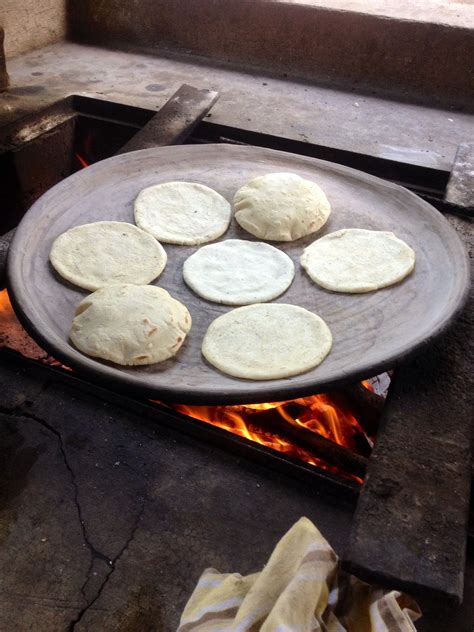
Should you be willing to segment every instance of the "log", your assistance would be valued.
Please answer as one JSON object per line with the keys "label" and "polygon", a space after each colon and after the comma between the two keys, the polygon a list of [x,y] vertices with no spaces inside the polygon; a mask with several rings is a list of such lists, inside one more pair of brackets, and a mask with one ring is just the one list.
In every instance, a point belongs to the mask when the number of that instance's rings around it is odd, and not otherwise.
{"label": "log", "polygon": [[6,266],[7,256],[8,250],[13,238],[16,229],[12,229],[12,230],[0,237],[0,289],[4,289],[6,282]]}
{"label": "log", "polygon": [[344,387],[338,390],[332,391],[328,394],[335,403],[351,412],[369,437],[375,438],[379,425],[379,421],[385,404],[385,399],[369,390],[359,383],[355,383]]}
{"label": "log", "polygon": [[253,426],[258,427],[267,432],[275,434],[282,438],[290,441],[301,448],[307,450],[330,465],[338,467],[345,472],[364,478],[367,462],[366,458],[349,450],[318,434],[298,424],[293,424],[283,419],[278,412],[273,409],[266,411],[261,411],[251,416],[251,422]]}

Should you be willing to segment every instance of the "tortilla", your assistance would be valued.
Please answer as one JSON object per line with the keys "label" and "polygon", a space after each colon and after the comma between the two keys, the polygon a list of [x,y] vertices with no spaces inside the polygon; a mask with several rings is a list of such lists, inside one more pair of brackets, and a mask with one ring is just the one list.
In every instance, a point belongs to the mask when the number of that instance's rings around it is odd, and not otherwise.
{"label": "tortilla", "polygon": [[93,291],[110,284],[125,283],[147,284],[159,276],[164,269],[167,261],[167,255],[160,243],[146,232],[129,223],[112,221],[101,221],[74,227],[58,236],[53,243],[50,253],[50,262],[58,274],[75,285]]}
{"label": "tortilla", "polygon": [[211,241],[222,235],[228,228],[231,217],[231,207],[228,201],[216,191],[202,184],[183,182],[168,182],[143,189],[138,195],[135,201],[135,221],[138,226],[163,242],[181,245],[195,245]]}
{"label": "tortilla", "polygon": [[76,310],[70,334],[71,340],[78,349],[89,356],[101,358],[122,365],[143,365],[161,362],[176,355],[191,327],[191,317],[186,307],[174,298],[164,289],[148,285],[121,284],[106,287],[98,290],[81,301]]}
{"label": "tortilla", "polygon": [[319,365],[330,351],[332,344],[332,335],[326,323],[317,315],[301,307],[287,304],[277,303],[273,304],[257,304],[235,309],[215,319],[208,328],[203,341],[202,352],[207,361],[221,371],[234,377],[255,380],[269,380],[289,377],[303,373]]}
{"label": "tortilla", "polygon": [[325,224],[331,212],[330,204],[323,190],[315,183],[292,173],[273,173],[262,176],[256,177],[238,190],[234,197],[235,218],[242,228],[261,239],[280,241],[292,241],[315,232]]}
{"label": "tortilla", "polygon": [[356,229],[343,229],[329,234],[314,242],[304,250],[300,260],[302,265],[312,280],[323,288],[337,292],[358,293],[370,292],[397,283],[409,275],[414,269],[416,256],[414,250],[391,232]]}
{"label": "tortilla", "polygon": [[279,296],[291,285],[295,272],[294,264],[288,255],[269,244],[233,239],[202,247],[185,261],[183,268],[183,276],[186,283],[195,293],[207,300],[228,305],[244,305],[269,301]]}

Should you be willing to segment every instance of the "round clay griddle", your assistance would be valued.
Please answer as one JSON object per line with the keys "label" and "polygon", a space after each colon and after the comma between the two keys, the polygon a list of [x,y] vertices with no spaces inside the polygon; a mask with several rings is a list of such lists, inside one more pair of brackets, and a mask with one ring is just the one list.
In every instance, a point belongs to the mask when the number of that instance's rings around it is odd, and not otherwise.
{"label": "round clay griddle", "polygon": [[[26,329],[46,350],[69,366],[97,381],[159,399],[183,403],[208,404],[226,404],[284,400],[323,391],[341,384],[365,378],[392,367],[447,326],[463,303],[469,278],[466,254],[458,236],[438,211],[405,189],[346,167],[310,158],[260,148],[224,145],[166,147],[127,153],[98,163],[73,175],[51,189],[36,202],[21,222],[10,249],[8,265],[9,287],[16,312]],[[156,183],[178,180],[202,183],[216,190],[230,201],[238,188],[255,176],[282,171],[293,172],[318,183],[326,193],[332,207],[332,213],[326,225],[318,234],[289,243],[273,243],[292,258],[297,269],[293,285],[275,301],[299,305],[321,315],[333,333],[333,349],[321,365],[306,373],[286,379],[254,381],[232,378],[209,366],[201,355],[202,339],[211,321],[232,308],[206,301],[196,296],[183,282],[182,264],[198,247],[164,245],[168,255],[167,268],[156,282],[189,308],[193,321],[189,335],[176,357],[162,363],[144,367],[126,368],[87,357],[74,348],[69,339],[69,332],[76,305],[89,292],[67,285],[53,271],[47,259],[54,239],[69,228],[98,220],[134,221],[133,202],[140,190]],[[416,250],[415,272],[398,285],[370,293],[353,295],[330,292],[317,287],[300,267],[299,258],[305,246],[324,234],[347,227],[392,231]],[[254,239],[233,221],[221,239],[235,238]],[[275,346],[279,335],[275,330]]]}

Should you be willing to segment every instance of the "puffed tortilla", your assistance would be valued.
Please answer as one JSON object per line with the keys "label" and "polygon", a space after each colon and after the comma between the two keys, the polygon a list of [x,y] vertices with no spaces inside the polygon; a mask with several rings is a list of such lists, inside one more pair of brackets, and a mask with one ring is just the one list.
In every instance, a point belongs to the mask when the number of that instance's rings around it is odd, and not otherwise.
{"label": "puffed tortilla", "polygon": [[147,284],[157,278],[165,268],[167,260],[166,252],[158,241],[149,234],[130,223],[113,221],[101,221],[74,227],[58,236],[53,243],[50,253],[50,262],[58,274],[73,284],[85,289],[93,291],[110,284],[125,283]]}
{"label": "puffed tortilla", "polygon": [[291,285],[295,274],[295,268],[292,260],[280,250],[266,243],[232,239],[202,247],[186,260],[183,267],[183,276],[186,283],[195,293],[207,300],[228,305],[243,305],[270,301],[279,296]]}
{"label": "puffed tortilla", "polygon": [[289,304],[276,303],[272,304],[258,304],[237,308],[219,317],[212,322],[205,335],[202,346],[202,352],[207,361],[221,371],[234,377],[253,380],[268,380],[285,378],[300,374],[312,369],[321,363],[330,351],[332,344],[332,336],[329,328],[322,318],[304,308]]}
{"label": "puffed tortilla", "polygon": [[331,211],[330,204],[323,190],[315,183],[292,173],[270,173],[253,179],[239,189],[234,196],[234,207],[236,220],[242,228],[260,239],[279,241],[292,241],[315,232],[321,228],[327,221]]}
{"label": "puffed tortilla", "polygon": [[182,345],[191,327],[191,317],[185,305],[176,300],[164,289],[149,285],[120,284],[106,287],[98,290],[81,301],[76,310],[70,334],[71,340],[78,349],[89,356],[101,358],[122,365],[145,365],[161,362],[174,356]]}
{"label": "puffed tortilla", "polygon": [[351,228],[333,232],[317,240],[305,249],[300,260],[303,267],[314,282],[324,288],[335,292],[358,293],[369,292],[392,285],[401,281],[413,271],[416,257],[414,250],[391,232]]}
{"label": "puffed tortilla", "polygon": [[180,245],[197,245],[211,241],[222,235],[228,228],[231,218],[231,207],[228,201],[216,191],[202,184],[183,182],[176,181],[163,183],[145,188],[137,196],[134,207],[136,224],[162,242]]}

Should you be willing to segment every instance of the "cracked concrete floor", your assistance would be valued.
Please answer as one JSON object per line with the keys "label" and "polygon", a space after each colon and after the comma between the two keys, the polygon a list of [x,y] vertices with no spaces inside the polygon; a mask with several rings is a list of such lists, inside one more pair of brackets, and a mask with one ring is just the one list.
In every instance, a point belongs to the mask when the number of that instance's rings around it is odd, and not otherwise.
{"label": "cracked concrete floor", "polygon": [[[339,554],[343,552],[349,532],[353,511],[336,499],[320,495],[311,483],[297,481],[171,430],[102,399],[100,391],[89,393],[65,382],[45,367],[16,365],[9,354],[0,353],[0,632],[33,630],[37,632],[168,632],[176,629],[181,612],[204,567],[247,573],[259,570],[282,535],[302,514],[312,519]],[[471,632],[474,624],[474,559],[468,557],[464,606],[449,611],[442,603],[421,603],[424,616],[417,625],[418,632]]]}
{"label": "cracked concrete floor", "polygon": [[0,355],[0,632],[31,630],[41,632],[101,630],[160,631],[176,629],[180,613],[203,569],[211,566],[223,571],[253,572],[261,568],[278,539],[303,514],[313,520],[337,550],[343,551],[351,520],[351,510],[325,501],[310,484],[296,481],[165,428],[67,384],[54,380],[46,369],[17,369]]}

